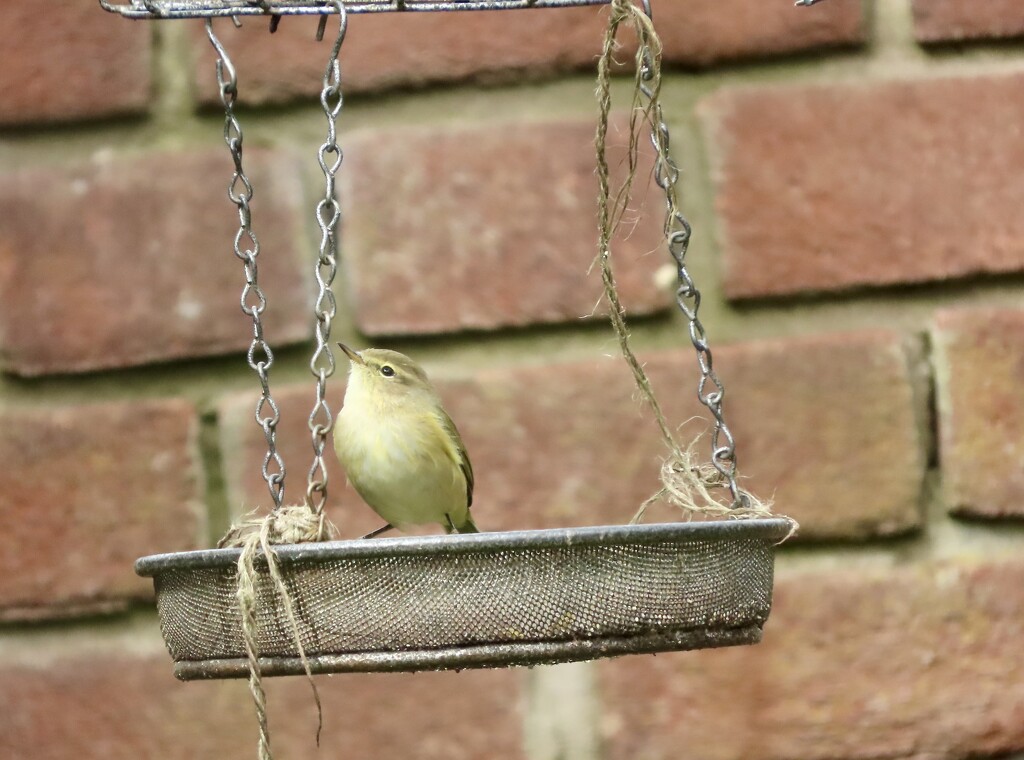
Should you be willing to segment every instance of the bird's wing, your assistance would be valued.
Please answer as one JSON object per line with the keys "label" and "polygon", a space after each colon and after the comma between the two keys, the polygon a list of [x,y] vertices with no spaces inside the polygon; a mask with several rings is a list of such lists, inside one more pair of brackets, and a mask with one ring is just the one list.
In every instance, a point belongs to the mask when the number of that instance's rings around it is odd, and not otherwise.
{"label": "bird's wing", "polygon": [[474,475],[471,463],[465,446],[455,424],[447,413],[442,408],[440,411],[440,422],[455,444],[460,458],[460,467],[465,477],[467,485],[467,507],[472,505],[474,486]]}

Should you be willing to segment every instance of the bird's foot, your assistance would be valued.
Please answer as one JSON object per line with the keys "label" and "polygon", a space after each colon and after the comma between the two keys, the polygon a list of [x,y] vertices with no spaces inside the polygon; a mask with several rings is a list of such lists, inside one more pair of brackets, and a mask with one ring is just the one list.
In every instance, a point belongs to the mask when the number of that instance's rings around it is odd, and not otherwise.
{"label": "bird's foot", "polygon": [[393,529],[395,527],[389,523],[383,526],[368,533],[361,537],[363,539],[372,539]]}

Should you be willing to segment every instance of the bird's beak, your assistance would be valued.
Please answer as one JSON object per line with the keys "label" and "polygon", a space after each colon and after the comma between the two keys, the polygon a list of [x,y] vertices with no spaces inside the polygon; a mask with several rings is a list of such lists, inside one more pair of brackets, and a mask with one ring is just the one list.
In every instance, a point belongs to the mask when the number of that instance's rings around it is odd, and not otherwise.
{"label": "bird's beak", "polygon": [[365,361],[358,352],[343,343],[339,342],[338,345],[351,361],[356,364],[365,365]]}

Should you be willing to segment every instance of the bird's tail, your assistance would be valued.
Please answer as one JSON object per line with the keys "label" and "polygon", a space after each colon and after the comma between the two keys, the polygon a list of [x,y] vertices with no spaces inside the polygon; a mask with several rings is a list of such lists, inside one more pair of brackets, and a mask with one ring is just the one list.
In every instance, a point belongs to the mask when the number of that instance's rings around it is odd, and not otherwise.
{"label": "bird's tail", "polygon": [[480,532],[473,520],[469,512],[467,510],[466,518],[460,525],[454,526],[456,533],[478,533]]}

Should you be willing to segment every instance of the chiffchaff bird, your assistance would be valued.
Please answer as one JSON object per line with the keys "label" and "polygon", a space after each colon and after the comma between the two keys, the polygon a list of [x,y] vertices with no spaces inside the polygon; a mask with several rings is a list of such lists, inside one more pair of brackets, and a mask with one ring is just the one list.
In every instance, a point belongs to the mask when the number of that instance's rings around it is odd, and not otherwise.
{"label": "chiffchaff bird", "polygon": [[339,342],[351,365],[344,401],[334,429],[334,449],[353,486],[367,504],[389,524],[369,535],[376,535],[392,527],[400,529],[421,524],[441,524],[447,532],[471,533],[479,532],[470,515],[474,483],[473,470],[461,437],[421,366],[402,353],[381,349],[368,349],[358,352]]}

